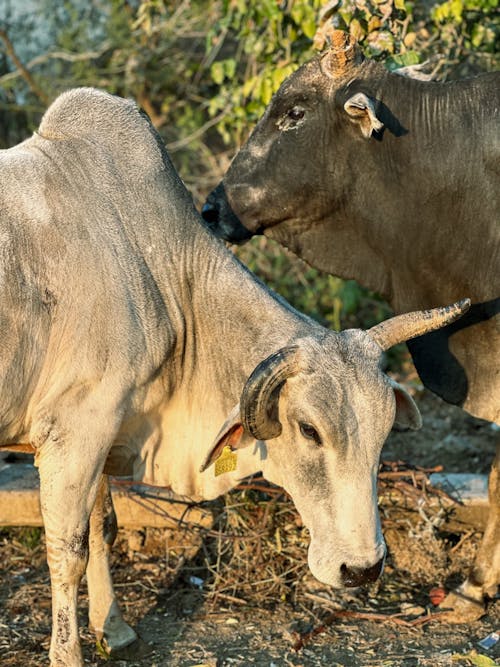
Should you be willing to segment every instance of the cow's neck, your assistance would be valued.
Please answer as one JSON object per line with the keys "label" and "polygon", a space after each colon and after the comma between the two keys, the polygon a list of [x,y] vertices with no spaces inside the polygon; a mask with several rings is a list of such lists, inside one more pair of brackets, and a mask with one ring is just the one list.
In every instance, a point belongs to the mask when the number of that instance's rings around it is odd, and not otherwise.
{"label": "cow's neck", "polygon": [[211,374],[211,380],[225,383],[229,393],[237,389],[239,398],[242,377],[246,379],[258,362],[297,336],[310,330],[312,322],[305,316],[299,313],[273,293],[262,283],[225,248],[222,243],[201,227],[193,247],[191,276],[192,310],[190,327],[193,333],[197,364]]}
{"label": "cow's neck", "polygon": [[302,259],[319,270],[346,279],[356,279],[365,287],[381,294],[390,299],[392,287],[391,282],[391,275],[385,263],[383,255],[370,243],[369,236],[365,239],[360,233],[358,225],[352,226],[348,218],[335,213],[335,225],[332,224],[332,218],[326,217],[309,226],[304,226],[302,220],[297,220],[297,224],[286,220],[286,225],[277,225],[266,230],[265,234],[298,255]]}
{"label": "cow's neck", "polygon": [[166,398],[153,418],[161,447],[154,440],[148,441],[142,452],[142,467],[137,469],[137,476],[148,482],[170,486],[175,493],[199,499],[215,497],[233,487],[240,478],[264,469],[268,458],[262,455],[261,448],[251,446],[238,453],[238,469],[233,473],[215,477],[213,467],[200,475],[199,468],[221,427],[238,401],[247,378],[260,361],[279,348],[287,345],[294,336],[306,333],[308,320],[294,311],[273,295],[247,271],[225,247],[197,222],[183,220],[186,249],[181,270],[177,264],[176,274],[183,297],[182,323],[177,325],[177,346],[173,361],[165,370],[165,379],[173,375],[173,381],[163,380],[164,385],[174,386],[175,390]]}

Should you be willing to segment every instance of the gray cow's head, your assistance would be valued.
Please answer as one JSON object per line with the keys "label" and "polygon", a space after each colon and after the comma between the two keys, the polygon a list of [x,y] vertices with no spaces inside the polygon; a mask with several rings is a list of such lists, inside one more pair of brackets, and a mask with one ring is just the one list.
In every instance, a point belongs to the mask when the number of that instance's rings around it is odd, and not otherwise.
{"label": "gray cow's head", "polygon": [[291,227],[300,221],[300,229],[321,222],[342,205],[343,194],[336,191],[335,185],[347,179],[345,153],[356,150],[353,140],[358,143],[381,131],[383,127],[376,101],[357,86],[356,78],[362,68],[379,68],[377,64],[365,61],[355,42],[342,31],[334,31],[331,48],[301,67],[283,83],[245,145],[237,155],[221,183],[209,196],[202,210],[202,216],[215,234],[231,242],[242,242],[254,235],[283,224]]}
{"label": "gray cow's head", "polygon": [[379,369],[382,352],[397,343],[447,324],[467,310],[469,302],[465,301],[446,308],[397,316],[367,331],[349,330],[338,334],[326,331],[322,336],[304,338],[270,356],[257,367],[246,382],[240,401],[221,430],[203,465],[203,471],[219,457],[226,446],[236,450],[260,441],[266,441],[262,470],[265,477],[283,487],[291,496],[311,536],[308,560],[311,571],[316,578],[334,587],[355,586],[375,580],[382,571],[385,553],[377,507],[377,475],[380,452],[394,422],[410,428],[420,428],[421,420],[417,407],[407,392]]}

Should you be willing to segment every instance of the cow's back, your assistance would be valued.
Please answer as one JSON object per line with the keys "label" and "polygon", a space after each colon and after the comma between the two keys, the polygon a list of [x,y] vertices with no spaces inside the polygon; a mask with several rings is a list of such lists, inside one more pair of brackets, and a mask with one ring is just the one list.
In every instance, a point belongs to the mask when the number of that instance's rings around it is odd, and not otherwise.
{"label": "cow's back", "polygon": [[[75,122],[88,121],[74,137],[63,126],[60,135],[54,118],[43,121],[39,132],[19,146],[0,153],[0,323],[3,353],[0,362],[0,437],[3,443],[23,437],[36,410],[46,395],[58,396],[74,385],[90,386],[106,377],[130,387],[142,385],[159,370],[172,353],[179,333],[177,299],[169,299],[169,294],[177,289],[176,267],[167,273],[169,255],[175,255],[180,238],[174,223],[169,238],[168,215],[178,216],[191,205],[189,199],[179,208],[183,191],[168,186],[178,177],[165,166],[164,157],[151,134],[150,145],[134,147],[133,140],[147,140],[150,126],[130,103],[91,90],[90,99],[82,94],[91,109],[97,100],[118,104],[116,128],[101,127],[102,138],[92,132],[93,119],[82,108],[75,111]],[[120,107],[132,126],[137,125],[135,135],[119,124]],[[162,197],[170,203],[162,211]],[[125,142],[121,147],[112,145],[118,140]]]}

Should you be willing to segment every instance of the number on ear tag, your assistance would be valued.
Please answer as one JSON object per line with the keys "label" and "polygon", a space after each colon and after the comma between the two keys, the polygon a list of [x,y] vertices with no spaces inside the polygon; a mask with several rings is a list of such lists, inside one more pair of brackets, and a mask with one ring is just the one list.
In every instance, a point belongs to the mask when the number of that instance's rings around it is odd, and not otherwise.
{"label": "number on ear tag", "polygon": [[215,462],[215,476],[234,471],[237,466],[237,454],[232,451],[230,447],[226,445],[223,449],[220,455]]}

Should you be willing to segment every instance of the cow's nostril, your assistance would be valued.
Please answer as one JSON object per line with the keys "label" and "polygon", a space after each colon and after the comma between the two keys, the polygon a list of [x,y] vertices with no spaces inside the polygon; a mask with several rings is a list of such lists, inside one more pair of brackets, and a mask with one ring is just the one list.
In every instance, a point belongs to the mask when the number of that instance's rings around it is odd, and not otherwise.
{"label": "cow's nostril", "polygon": [[344,586],[349,587],[355,587],[376,581],[382,571],[384,560],[382,557],[376,564],[368,568],[348,567],[344,562],[340,568],[341,576]]}
{"label": "cow's nostril", "polygon": [[217,224],[219,217],[219,212],[217,207],[213,204],[208,202],[203,205],[201,212],[202,218],[209,224]]}

